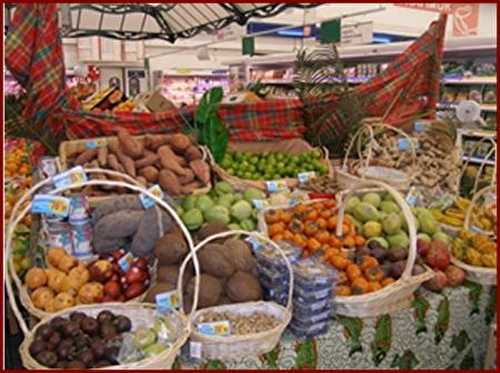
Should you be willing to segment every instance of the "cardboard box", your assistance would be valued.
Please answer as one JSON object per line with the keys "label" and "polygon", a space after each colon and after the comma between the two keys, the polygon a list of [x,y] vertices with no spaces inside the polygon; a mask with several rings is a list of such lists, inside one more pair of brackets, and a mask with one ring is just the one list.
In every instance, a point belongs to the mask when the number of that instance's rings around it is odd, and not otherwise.
{"label": "cardboard box", "polygon": [[147,108],[150,112],[159,113],[168,111],[176,108],[174,104],[169,100],[162,95],[159,90],[152,92],[148,92],[138,95],[134,101],[137,106],[143,106]]}

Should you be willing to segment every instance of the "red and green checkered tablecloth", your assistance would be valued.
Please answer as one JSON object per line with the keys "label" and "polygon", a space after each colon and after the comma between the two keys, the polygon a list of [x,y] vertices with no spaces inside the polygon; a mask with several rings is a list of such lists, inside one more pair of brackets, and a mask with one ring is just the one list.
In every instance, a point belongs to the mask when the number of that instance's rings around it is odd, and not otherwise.
{"label": "red and green checkered tablecloth", "polygon": [[[192,118],[194,107],[162,113],[147,114],[143,113],[122,113],[114,114],[83,112],[78,103],[70,97],[65,86],[62,46],[57,23],[57,4],[18,4],[6,42],[6,63],[8,68],[28,92],[29,99],[25,114],[35,124],[49,125],[56,130],[64,128],[69,138],[85,138],[112,135],[116,128],[125,127],[135,134],[150,132],[172,132],[183,128],[185,119]],[[434,111],[439,91],[439,72],[443,48],[443,41],[446,18],[444,14],[418,39],[381,74],[355,89],[369,103],[366,109],[368,116],[382,116],[386,114],[387,122],[397,126],[417,113]],[[301,137],[305,131],[303,104],[297,100],[277,100],[257,103],[222,105],[218,113],[229,130],[231,139],[243,141],[266,140]],[[327,103],[330,110],[334,111],[338,98],[332,96]]]}

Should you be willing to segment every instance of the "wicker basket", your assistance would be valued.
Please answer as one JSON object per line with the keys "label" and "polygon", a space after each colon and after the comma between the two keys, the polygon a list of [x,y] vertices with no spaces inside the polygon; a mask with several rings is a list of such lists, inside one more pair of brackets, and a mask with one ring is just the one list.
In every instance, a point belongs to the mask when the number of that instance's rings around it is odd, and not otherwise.
{"label": "wicker basket", "polygon": [[[292,140],[286,140],[279,142],[267,142],[229,143],[229,150],[245,151],[257,153],[268,151],[286,151],[290,154],[296,155],[314,149],[310,144],[303,140],[297,139]],[[251,187],[253,187],[267,192],[267,182],[262,180],[251,180],[241,179],[235,176],[230,175],[221,167],[216,163],[208,148],[205,152],[208,154],[213,171],[223,180],[231,184],[237,190],[241,191]],[[329,151],[324,147],[320,148],[323,154],[323,158],[322,162],[328,167],[328,175],[333,178],[333,167],[329,159]],[[297,178],[284,178],[286,179],[274,180],[285,183],[289,189],[296,187],[299,183]]]}
{"label": "wicker basket", "polygon": [[[345,200],[353,193],[357,194],[372,191],[384,191],[389,192],[402,211],[406,219],[408,227],[410,242],[409,253],[402,276],[395,282],[375,292],[363,295],[353,296],[338,296],[335,298],[336,312],[342,315],[354,317],[366,317],[377,316],[386,313],[390,313],[410,306],[413,296],[413,292],[424,282],[430,279],[434,276],[434,272],[429,268],[425,266],[426,272],[419,275],[413,276],[412,272],[415,262],[417,254],[417,233],[415,220],[410,208],[401,195],[395,188],[381,182],[375,181],[364,181],[354,188],[343,193],[339,197],[340,201]],[[337,236],[341,237],[342,222],[344,218],[344,214],[345,204],[339,203],[339,212],[337,222]]]}
{"label": "wicker basket", "polygon": [[[27,369],[50,369],[37,363],[31,356],[29,352],[29,347],[34,338],[34,334],[40,325],[45,324],[55,317],[68,314],[74,311],[80,311],[91,315],[95,315],[102,310],[106,309],[126,315],[132,319],[133,325],[150,325],[154,320],[154,305],[141,303],[112,303],[89,305],[82,305],[67,309],[43,319],[32,331],[28,327],[17,305],[11,278],[17,279],[16,284],[20,294],[23,289],[12,265],[8,265],[11,274],[7,278],[6,284],[10,306],[25,336],[20,348],[20,352],[23,364]],[[172,316],[177,326],[178,335],[175,343],[171,348],[153,357],[125,365],[108,367],[103,369],[170,369],[181,348],[189,337],[191,325],[187,316],[177,311],[172,311]],[[200,275],[199,264],[191,237],[189,232],[175,212],[169,205],[142,187],[115,181],[108,181],[96,180],[83,183],[83,185],[110,186],[117,186],[129,189],[136,192],[142,193],[152,199],[169,213],[182,230],[191,251],[195,272],[195,298],[198,298]],[[41,186],[48,184],[52,180],[48,179],[33,187],[15,206],[9,223],[6,241],[6,257],[10,257],[12,240],[16,226],[30,208],[31,203],[19,214],[15,213],[28,197]],[[51,194],[56,194],[72,187],[68,186],[51,192]],[[182,293],[182,276],[178,282],[178,292]],[[106,170],[98,170],[102,172],[111,172]]]}
{"label": "wicker basket", "polygon": [[[235,235],[244,235],[254,237],[269,244],[278,251],[285,260],[290,276],[290,283],[287,307],[284,307],[273,302],[267,302],[263,301],[255,302],[249,302],[211,307],[196,311],[190,320],[192,324],[191,341],[202,343],[202,356],[207,359],[236,359],[245,357],[251,355],[260,355],[272,351],[279,342],[282,334],[291,320],[291,311],[293,284],[293,272],[288,259],[281,249],[277,244],[265,237],[255,232],[250,232],[235,230],[212,235],[201,242],[194,248],[195,252],[211,241]],[[204,314],[211,311],[216,312],[227,312],[241,314],[250,314],[254,312],[260,312],[272,315],[281,321],[279,325],[273,329],[263,332],[246,335],[224,336],[209,336],[198,332],[195,325],[197,320]],[[182,278],[185,269],[192,255],[188,255],[181,266],[179,273],[179,278]],[[193,309],[196,309],[198,298],[195,296],[193,303]]]}
{"label": "wicker basket", "polygon": [[[58,166],[61,172],[68,169],[68,158],[72,156],[73,154],[82,152],[90,147],[101,146],[118,142],[117,137],[101,137],[99,138],[78,140],[66,141],[61,143],[59,147],[59,151]],[[194,190],[191,194],[204,194],[211,190],[211,181],[205,187]],[[91,197],[91,200],[100,201],[114,196],[110,195],[108,196]],[[200,146],[199,147],[203,155],[202,159],[206,161],[208,157],[204,147]],[[127,175],[126,182],[132,182],[136,185],[139,185],[136,180]],[[134,138],[141,140],[152,135],[144,135],[142,136],[137,136]]]}
{"label": "wicker basket", "polygon": [[[451,260],[452,264],[464,270],[466,274],[466,279],[488,286],[492,286],[497,284],[497,268],[490,268],[474,266],[465,263],[459,260],[452,255]],[[483,195],[490,192],[496,192],[496,186],[491,186],[484,188],[475,194],[467,211],[465,216],[464,229],[465,230],[492,236],[492,239],[496,239],[496,234],[481,231],[478,229],[471,226],[471,217],[474,206]]]}
{"label": "wicker basket", "polygon": [[[10,247],[8,247],[6,258],[8,258],[8,265],[11,270],[11,276],[15,283],[19,293],[19,297],[22,304],[27,311],[36,318],[41,319],[51,316],[52,314],[39,309],[34,306],[27,288],[22,282],[14,269],[13,257],[9,255],[10,251]],[[17,225],[31,209],[31,202],[28,202],[29,198],[35,194],[41,188],[50,184],[53,178],[49,178],[33,186],[16,204],[13,209],[8,225],[9,230],[14,230]],[[98,185],[121,186],[136,192],[144,193],[143,187],[136,185],[113,181],[93,180],[95,181],[88,181],[79,185],[74,185],[50,191],[49,194],[58,194],[64,191],[80,187],[86,185]],[[115,171],[104,170],[100,169],[86,169],[86,173],[99,173],[117,177],[125,176]],[[149,289],[155,286],[157,269],[157,260],[150,268],[150,273],[151,281]],[[141,302],[146,298],[148,290],[137,297],[126,302],[133,303]],[[150,192],[147,192],[148,197],[152,195]],[[21,207],[22,205],[22,211],[17,213]],[[163,202],[162,207],[167,204]],[[176,219],[178,224],[180,220]]]}
{"label": "wicker basket", "polygon": [[[368,121],[354,134],[349,145],[341,168],[335,170],[335,174],[337,185],[340,190],[344,190],[354,187],[361,181],[366,179],[384,182],[398,190],[407,190],[410,186],[412,176],[396,169],[385,167],[375,166],[370,166],[375,139],[374,129],[393,131],[405,138],[409,140],[413,163],[415,163],[416,157],[415,145],[413,141],[404,131],[381,122],[372,121]],[[349,157],[356,144],[359,159],[364,165],[357,171],[361,176],[351,174],[348,169]],[[361,146],[365,133],[368,137],[367,149],[368,150],[366,159],[363,159]]]}

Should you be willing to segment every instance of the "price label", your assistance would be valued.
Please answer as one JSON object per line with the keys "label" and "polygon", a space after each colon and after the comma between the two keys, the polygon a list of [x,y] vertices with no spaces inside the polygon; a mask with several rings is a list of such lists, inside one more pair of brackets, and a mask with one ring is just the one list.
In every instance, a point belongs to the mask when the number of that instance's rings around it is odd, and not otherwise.
{"label": "price label", "polygon": [[177,293],[174,289],[173,291],[157,294],[155,297],[157,308],[160,312],[164,313],[169,311],[178,307],[178,298]]}
{"label": "price label", "polygon": [[190,356],[193,358],[197,359],[201,359],[202,357],[202,343],[198,342],[191,341],[190,344]]}
{"label": "price label", "polygon": [[271,205],[269,203],[267,200],[253,199],[252,202],[255,208],[259,210],[260,210]]}
{"label": "price label", "polygon": [[[156,202],[151,198],[145,194],[141,194],[140,197],[141,202],[143,205],[145,209],[147,209],[154,206]],[[159,185],[155,185],[148,189],[148,191],[158,198],[161,199],[163,198],[163,191],[162,191],[160,186]]]}
{"label": "price label", "polygon": [[406,151],[410,149],[411,147],[411,143],[409,139],[405,138],[399,138],[398,140],[398,144],[399,150],[404,151]]}
{"label": "price label", "polygon": [[423,132],[427,130],[427,124],[426,122],[418,121],[414,123],[414,131],[417,132]]}
{"label": "price label", "polygon": [[311,179],[315,177],[316,177],[316,175],[314,171],[310,171],[308,172],[303,172],[298,174],[297,176],[300,184],[304,184]]}
{"label": "price label", "polygon": [[265,241],[264,240],[253,236],[250,236],[245,239],[246,243],[247,242],[252,246],[252,250],[255,251],[259,250],[260,249],[265,245]]}
{"label": "price label", "polygon": [[211,336],[229,336],[231,333],[230,321],[226,320],[214,322],[207,323],[203,323],[197,324],[197,329],[200,333]]}
{"label": "price label", "polygon": [[105,139],[101,139],[92,139],[85,142],[85,148],[88,149],[94,149],[100,147],[106,146],[108,143],[109,142]]}
{"label": "price label", "polygon": [[266,183],[268,192],[272,193],[276,192],[287,191],[288,189],[286,182],[282,180],[278,180],[274,181],[267,181]]}
{"label": "price label", "polygon": [[54,176],[53,181],[56,188],[62,188],[64,187],[80,185],[87,181],[87,176],[82,167],[78,166]]}
{"label": "price label", "polygon": [[64,218],[69,215],[70,205],[70,199],[68,198],[58,196],[42,194],[39,194],[34,197],[31,208],[31,212],[35,214],[42,214],[51,216],[55,216]]}
{"label": "price label", "polygon": [[131,263],[133,259],[131,254],[129,253],[127,253],[127,254],[120,258],[118,262],[118,264],[120,268],[123,272],[127,272],[129,270],[130,266]]}

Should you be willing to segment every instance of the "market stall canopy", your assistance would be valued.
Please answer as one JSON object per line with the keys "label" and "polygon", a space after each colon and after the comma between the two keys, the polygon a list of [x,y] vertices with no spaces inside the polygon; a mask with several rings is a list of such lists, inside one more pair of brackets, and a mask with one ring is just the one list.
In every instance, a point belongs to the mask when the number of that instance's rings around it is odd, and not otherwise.
{"label": "market stall canopy", "polygon": [[[190,38],[203,31],[214,32],[234,23],[244,25],[250,18],[255,17],[261,18],[274,16],[291,7],[306,8],[317,6],[318,4],[299,3],[295,4],[275,3],[151,3],[98,4],[78,3],[76,4],[59,4],[59,26],[64,37],[77,37],[100,36],[123,40],[141,40],[157,38],[173,42],[179,38]],[[6,6],[10,12],[9,21],[13,15],[15,6],[10,4]]]}

